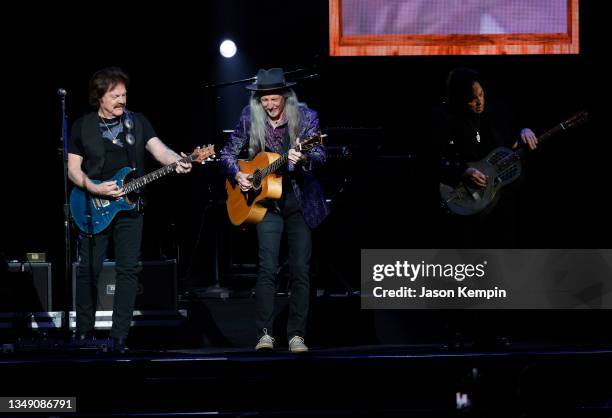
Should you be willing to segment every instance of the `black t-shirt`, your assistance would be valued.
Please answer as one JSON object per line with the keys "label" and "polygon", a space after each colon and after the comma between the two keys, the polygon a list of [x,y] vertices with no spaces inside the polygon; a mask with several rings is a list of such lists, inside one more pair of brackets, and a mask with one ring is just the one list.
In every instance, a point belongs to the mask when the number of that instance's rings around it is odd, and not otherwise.
{"label": "black t-shirt", "polygon": [[[122,117],[118,117],[107,119],[99,117],[99,128],[104,141],[105,155],[104,166],[101,174],[99,178],[92,178],[95,180],[106,180],[111,178],[119,169],[131,165],[129,159],[126,146],[130,146],[125,142],[125,135]],[[82,142],[81,134],[80,130],[76,130],[70,138],[68,146],[68,152],[74,154],[79,155],[86,159],[85,151]],[[143,132],[145,140],[145,144],[150,139],[157,136],[151,124],[144,116],[140,115],[138,120],[143,123]]]}
{"label": "black t-shirt", "polygon": [[514,126],[512,113],[500,102],[488,102],[484,113],[478,115],[468,112],[459,113],[453,112],[446,106],[440,107],[437,111],[434,129],[437,141],[441,149],[443,168],[443,182],[451,184],[458,182],[467,167],[466,163],[480,160],[496,147],[503,146],[510,147],[518,135],[518,129]]}

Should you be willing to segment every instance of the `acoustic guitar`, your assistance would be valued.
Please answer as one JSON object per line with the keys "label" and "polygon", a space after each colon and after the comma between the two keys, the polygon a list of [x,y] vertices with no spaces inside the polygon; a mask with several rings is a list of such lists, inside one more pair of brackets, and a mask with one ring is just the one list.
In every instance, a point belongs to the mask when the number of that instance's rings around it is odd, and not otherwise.
{"label": "acoustic guitar", "polygon": [[[247,191],[242,191],[238,184],[226,180],[227,200],[227,208],[230,220],[235,225],[240,225],[244,223],[260,223],[268,210],[260,203],[264,200],[278,200],[282,194],[282,176],[275,173],[288,162],[288,153],[282,155],[270,152],[260,152],[250,161],[238,160],[240,171],[249,175],[252,182],[252,188]],[[323,140],[327,135],[319,133],[302,141],[293,148],[302,153],[309,151],[317,145],[323,144]]]}

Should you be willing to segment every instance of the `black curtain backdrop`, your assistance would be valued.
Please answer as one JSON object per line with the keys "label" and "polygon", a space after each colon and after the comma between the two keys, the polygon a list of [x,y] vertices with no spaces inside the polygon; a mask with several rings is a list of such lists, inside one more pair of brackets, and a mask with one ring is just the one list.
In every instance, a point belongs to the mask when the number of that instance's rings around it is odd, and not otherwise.
{"label": "black curtain backdrop", "polygon": [[[86,84],[94,70],[116,64],[132,75],[127,107],[146,114],[162,140],[177,151],[191,151],[196,145],[222,142],[221,129],[231,129],[248,97],[242,86],[214,91],[202,88],[205,83],[251,77],[258,69],[280,66],[288,70],[308,67],[319,76],[299,82],[296,91],[300,99],[319,112],[322,128],[330,128],[330,146],[353,145],[355,159],[332,161],[324,176],[328,192],[334,196],[334,213],[317,233],[315,254],[324,266],[331,266],[358,287],[360,248],[437,248],[445,246],[444,230],[440,227],[434,157],[427,120],[431,108],[443,98],[446,73],[457,65],[475,68],[488,79],[488,93],[508,102],[524,125],[541,133],[578,110],[587,109],[593,116],[591,123],[557,138],[529,159],[529,179],[522,192],[520,235],[522,248],[610,248],[608,211],[606,203],[609,180],[608,102],[605,98],[609,83],[603,72],[603,52],[610,47],[596,16],[602,15],[600,2],[582,0],[580,9],[581,51],[579,55],[515,56],[359,57],[329,58],[328,53],[328,3],[321,1],[223,1],[194,5],[134,6],[114,5],[33,10],[18,6],[4,17],[13,24],[1,28],[4,43],[2,72],[4,175],[1,250],[11,259],[22,259],[27,251],[45,251],[56,267],[63,265],[62,165],[59,152],[61,129],[57,88],[66,88],[70,124],[88,109]],[[221,227],[220,255],[224,264],[230,255],[254,259],[255,247],[242,244],[252,239],[248,232],[229,228],[222,204],[223,180],[215,163],[195,168],[191,176],[171,176],[150,186],[143,252],[144,258],[180,257],[179,274],[191,284],[209,284],[213,282],[214,227]],[[237,43],[239,51],[233,61],[220,58],[217,45],[227,36]],[[61,290],[63,273],[56,270],[56,288]]]}

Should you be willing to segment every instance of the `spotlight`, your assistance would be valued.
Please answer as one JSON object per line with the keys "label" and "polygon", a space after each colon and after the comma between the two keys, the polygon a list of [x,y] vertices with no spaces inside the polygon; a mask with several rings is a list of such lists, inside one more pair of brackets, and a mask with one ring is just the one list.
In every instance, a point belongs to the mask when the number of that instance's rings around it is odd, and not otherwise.
{"label": "spotlight", "polygon": [[220,45],[219,50],[222,56],[226,58],[230,58],[232,57],[236,54],[237,50],[236,44],[231,40],[224,40]]}

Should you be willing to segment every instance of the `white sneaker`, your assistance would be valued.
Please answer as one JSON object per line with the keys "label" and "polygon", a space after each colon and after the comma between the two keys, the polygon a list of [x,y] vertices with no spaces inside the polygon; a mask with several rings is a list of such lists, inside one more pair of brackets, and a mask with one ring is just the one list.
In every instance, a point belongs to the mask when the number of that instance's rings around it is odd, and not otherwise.
{"label": "white sneaker", "polygon": [[295,353],[307,352],[309,350],[307,346],[305,345],[304,340],[302,337],[298,336],[294,336],[289,342],[289,351]]}
{"label": "white sneaker", "polygon": [[256,346],[255,345],[255,350],[270,350],[274,348],[274,346],[275,340],[267,333],[267,329],[263,329],[264,334],[259,340]]}

